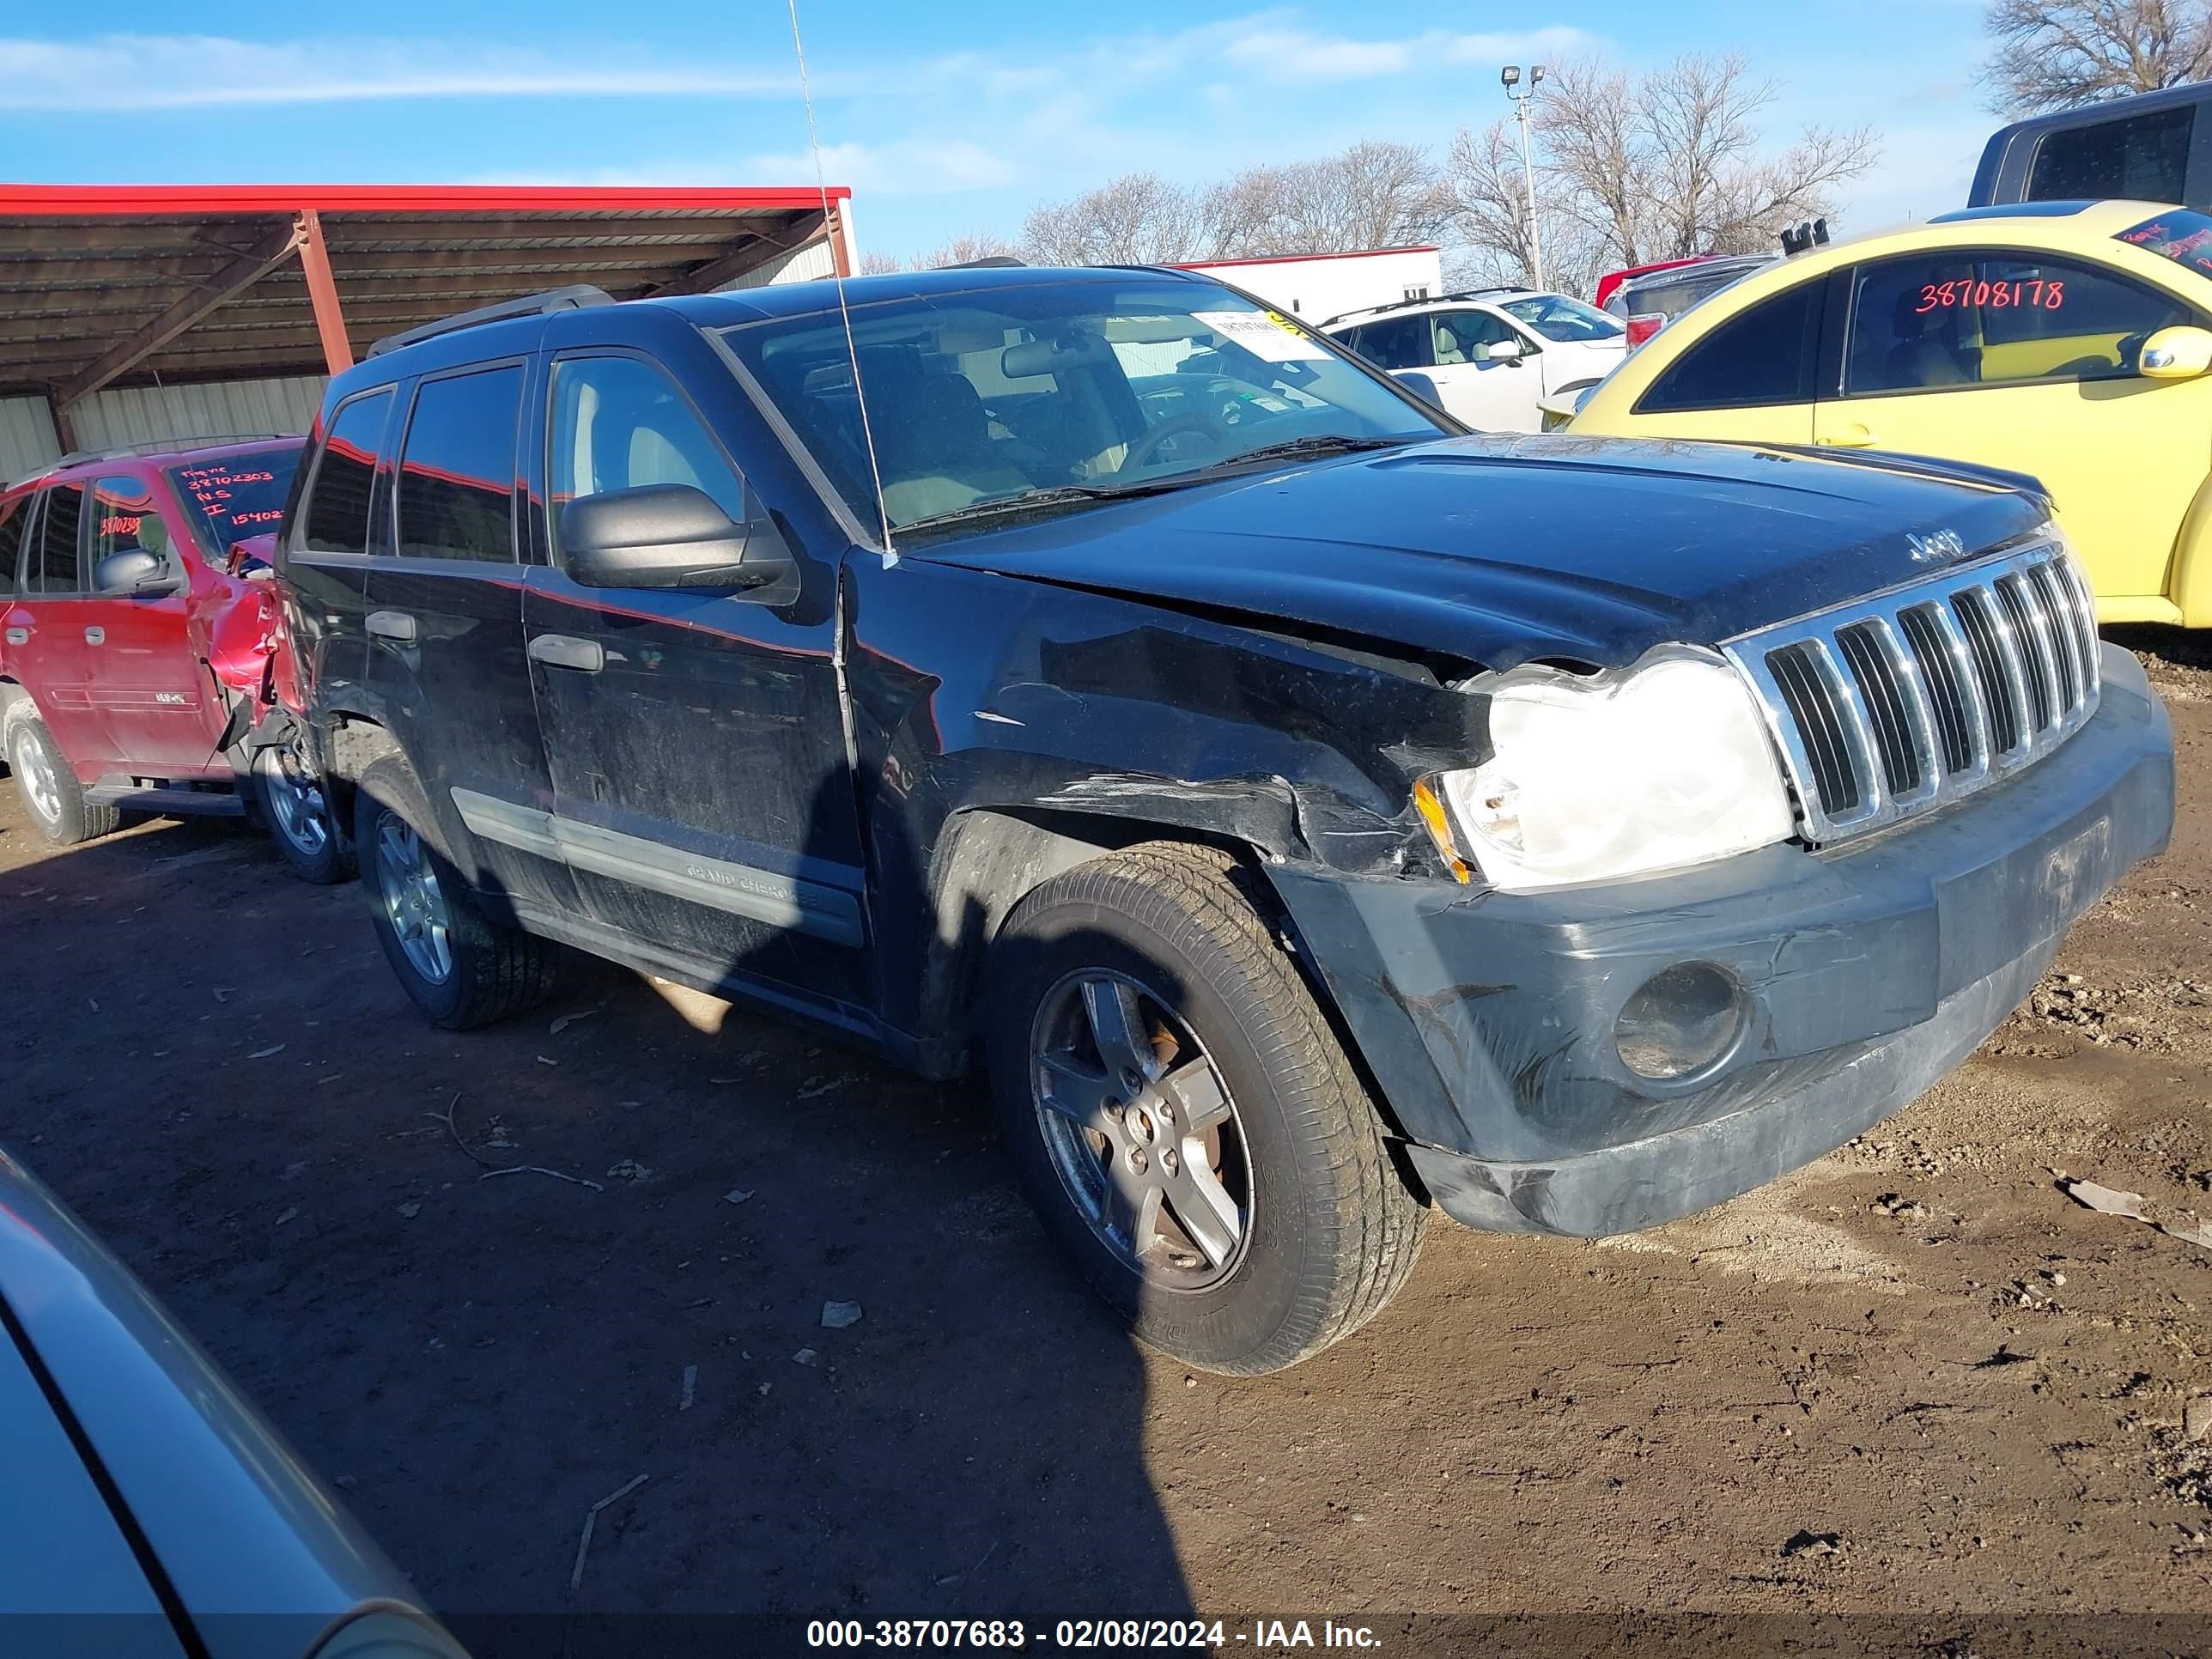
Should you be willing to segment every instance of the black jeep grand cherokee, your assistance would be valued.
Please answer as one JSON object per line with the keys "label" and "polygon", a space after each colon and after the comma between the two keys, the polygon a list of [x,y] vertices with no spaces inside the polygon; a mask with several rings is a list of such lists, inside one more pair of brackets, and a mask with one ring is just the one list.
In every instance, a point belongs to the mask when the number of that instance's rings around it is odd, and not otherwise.
{"label": "black jeep grand cherokee", "polygon": [[428,1016],[456,1029],[514,1014],[547,993],[561,943],[833,1027],[936,1078],[987,1061],[1007,1145],[1047,1224],[1145,1340],[1199,1367],[1256,1373],[1308,1357],[1380,1310],[1410,1271],[1430,1204],[1476,1227],[1595,1236],[1649,1226],[1736,1194],[1829,1150],[1910,1099],[1968,1053],[2033,986],[2069,922],[2170,832],[2171,736],[2132,657],[2100,646],[2084,580],[2028,482],[1903,459],[1686,445],[1468,436],[1334,345],[1210,280],[1164,271],[987,270],[822,284],[617,305],[573,291],[421,330],[332,382],[286,524],[283,567],[321,765],[352,815],[384,953]]}

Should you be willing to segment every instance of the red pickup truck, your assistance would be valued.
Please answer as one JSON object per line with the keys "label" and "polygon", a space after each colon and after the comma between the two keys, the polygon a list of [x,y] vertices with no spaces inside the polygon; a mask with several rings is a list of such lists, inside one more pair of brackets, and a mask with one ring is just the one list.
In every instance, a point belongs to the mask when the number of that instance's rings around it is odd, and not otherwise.
{"label": "red pickup truck", "polygon": [[332,825],[285,708],[289,658],[264,558],[301,459],[301,439],[272,435],[76,454],[0,492],[0,747],[37,827],[56,844],[72,844],[111,831],[125,811],[261,817],[297,873],[324,883],[351,875],[351,850]]}

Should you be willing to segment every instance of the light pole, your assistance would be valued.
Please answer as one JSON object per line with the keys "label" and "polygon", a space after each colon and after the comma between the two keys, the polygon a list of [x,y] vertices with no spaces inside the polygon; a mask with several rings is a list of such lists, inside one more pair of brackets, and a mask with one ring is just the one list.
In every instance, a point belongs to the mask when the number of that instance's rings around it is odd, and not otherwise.
{"label": "light pole", "polygon": [[1531,65],[1526,89],[1516,90],[1521,81],[1521,68],[1510,64],[1501,70],[1501,82],[1515,108],[1518,123],[1527,193],[1528,241],[1534,287],[1540,289],[1546,287],[1538,217],[1536,192],[1531,157],[1528,106],[1544,76],[1543,65]]}

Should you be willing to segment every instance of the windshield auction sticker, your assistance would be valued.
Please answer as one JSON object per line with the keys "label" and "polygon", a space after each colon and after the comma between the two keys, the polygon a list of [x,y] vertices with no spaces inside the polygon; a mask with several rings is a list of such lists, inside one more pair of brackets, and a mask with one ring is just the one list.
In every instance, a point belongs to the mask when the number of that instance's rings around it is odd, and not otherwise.
{"label": "windshield auction sticker", "polygon": [[1328,354],[1281,314],[1272,312],[1213,311],[1191,313],[1193,319],[1214,332],[1221,339],[1238,344],[1265,362],[1276,362],[1327,360]]}

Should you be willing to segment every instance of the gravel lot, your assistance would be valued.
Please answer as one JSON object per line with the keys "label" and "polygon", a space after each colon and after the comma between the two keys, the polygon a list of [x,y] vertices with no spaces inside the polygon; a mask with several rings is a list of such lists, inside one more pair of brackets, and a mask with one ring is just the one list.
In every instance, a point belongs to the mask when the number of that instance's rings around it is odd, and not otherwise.
{"label": "gravel lot", "polygon": [[[1484,1237],[1440,1224],[1407,1294],[1361,1335],[1285,1376],[1250,1382],[1197,1376],[1131,1347],[1052,1257],[1000,1168],[976,1088],[935,1089],[810,1036],[609,970],[586,970],[541,1015],[459,1037],[419,1023],[373,946],[357,890],[296,885],[265,845],[232,826],[156,822],[60,857],[33,836],[11,787],[0,809],[0,1133],[155,1289],[348,1501],[435,1607],[452,1613],[696,1608],[874,1617],[1645,1609],[2064,1613],[2212,1609],[2212,1439],[2188,1437],[2186,1402],[2212,1390],[2212,1250],[2070,1201],[2062,1176],[2141,1193],[2177,1224],[2212,1218],[2212,842],[2197,807],[2212,780],[2212,681],[2203,646],[2151,629],[2127,634],[2171,703],[2181,743],[2183,823],[2173,848],[2080,925],[2051,978],[1962,1072],[1875,1133],[1776,1187],[1655,1233],[1589,1244]],[[580,1592],[568,1586],[585,1511],[639,1474],[649,1479],[599,1517]],[[859,1304],[858,1322],[825,1329],[828,1302]]]}

